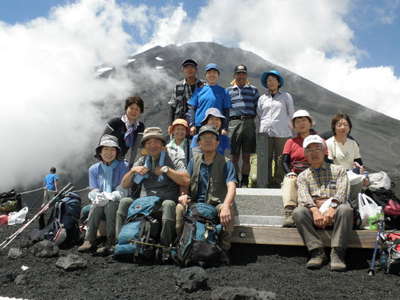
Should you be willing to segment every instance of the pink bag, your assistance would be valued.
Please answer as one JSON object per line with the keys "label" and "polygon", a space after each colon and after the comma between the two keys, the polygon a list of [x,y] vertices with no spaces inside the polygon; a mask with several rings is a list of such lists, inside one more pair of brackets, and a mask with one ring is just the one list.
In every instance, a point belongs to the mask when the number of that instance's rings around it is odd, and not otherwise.
{"label": "pink bag", "polygon": [[0,225],[7,225],[8,223],[8,215],[0,215]]}
{"label": "pink bag", "polygon": [[400,214],[400,203],[391,199],[390,199],[387,204],[384,208],[384,212],[386,215],[399,216]]}

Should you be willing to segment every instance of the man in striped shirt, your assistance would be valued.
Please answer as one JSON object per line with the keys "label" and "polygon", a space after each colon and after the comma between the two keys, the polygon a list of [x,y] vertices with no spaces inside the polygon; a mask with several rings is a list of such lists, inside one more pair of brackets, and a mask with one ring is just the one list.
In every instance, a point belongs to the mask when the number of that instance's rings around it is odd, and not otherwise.
{"label": "man in striped shirt", "polygon": [[[256,151],[256,135],[255,120],[257,104],[259,93],[256,87],[252,85],[250,85],[247,79],[247,67],[244,65],[239,65],[235,67],[234,74],[234,79],[231,86],[226,89],[231,98],[232,106],[230,110],[229,129],[229,133],[231,141],[231,147],[232,159],[238,174],[241,173],[241,179],[240,186],[247,187],[250,169],[250,155]],[[238,164],[240,157],[240,153],[242,153],[242,168],[240,171]]]}

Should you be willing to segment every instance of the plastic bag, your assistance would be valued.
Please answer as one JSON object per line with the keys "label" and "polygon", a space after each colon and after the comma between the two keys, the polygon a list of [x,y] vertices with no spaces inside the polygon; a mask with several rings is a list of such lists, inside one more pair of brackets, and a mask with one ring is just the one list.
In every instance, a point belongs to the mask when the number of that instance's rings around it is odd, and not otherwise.
{"label": "plastic bag", "polygon": [[332,198],[327,199],[320,207],[319,210],[322,215],[323,215],[327,212],[330,207],[332,200]]}
{"label": "plastic bag", "polygon": [[17,212],[11,212],[8,216],[8,225],[12,225],[21,224],[25,221],[27,213],[28,213],[28,207],[26,206]]}
{"label": "plastic bag", "polygon": [[377,205],[375,201],[371,198],[365,194],[361,193],[358,194],[358,199],[359,211],[361,219],[361,227],[367,230],[369,225],[368,221],[370,217],[374,218],[382,212],[382,207]]}
{"label": "plastic bag", "polygon": [[382,188],[389,190],[391,187],[391,182],[390,178],[387,174],[386,172],[380,171],[380,172],[369,174],[369,178],[370,186],[369,184],[368,188],[374,191],[379,189]]}
{"label": "plastic bag", "polygon": [[347,171],[347,174],[350,185],[356,185],[361,183],[365,177],[366,176],[354,173],[352,170],[348,170],[350,171]]}

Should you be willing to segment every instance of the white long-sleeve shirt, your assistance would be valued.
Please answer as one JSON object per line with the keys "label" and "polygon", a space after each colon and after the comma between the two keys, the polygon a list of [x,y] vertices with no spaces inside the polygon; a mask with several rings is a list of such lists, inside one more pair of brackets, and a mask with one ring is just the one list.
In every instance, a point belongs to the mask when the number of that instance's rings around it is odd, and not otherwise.
{"label": "white long-sleeve shirt", "polygon": [[259,120],[259,133],[266,133],[272,137],[292,137],[293,134],[291,124],[291,119],[294,113],[294,105],[292,97],[289,93],[285,92],[278,91],[278,93],[273,96],[267,91],[265,94],[261,95],[258,101],[257,111],[257,115]]}

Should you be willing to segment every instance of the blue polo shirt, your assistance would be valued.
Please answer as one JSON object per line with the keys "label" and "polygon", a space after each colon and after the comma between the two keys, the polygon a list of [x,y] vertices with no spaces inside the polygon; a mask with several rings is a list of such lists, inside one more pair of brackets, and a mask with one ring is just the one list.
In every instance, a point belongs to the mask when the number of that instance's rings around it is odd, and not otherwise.
{"label": "blue polo shirt", "polygon": [[[200,166],[199,176],[198,189],[196,197],[197,202],[206,202],[207,198],[209,184],[209,180],[211,172],[212,164],[208,165],[207,166],[203,161]],[[237,183],[236,172],[233,164],[229,159],[226,163],[223,170],[226,183],[233,182]],[[193,173],[193,164],[195,160],[191,159],[187,169],[191,177]]]}
{"label": "blue polo shirt", "polygon": [[[219,135],[219,146],[218,144],[217,152],[221,154],[221,155],[225,155],[225,151],[228,150],[230,150],[230,140],[228,136],[224,135]],[[190,147],[192,149],[198,147],[199,147],[198,142],[198,134],[194,136],[193,135],[192,141]]]}
{"label": "blue polo shirt", "polygon": [[59,178],[60,177],[56,174],[51,173],[47,175],[46,174],[44,181],[45,186],[47,190],[51,191],[55,191],[56,190],[55,183]]}
{"label": "blue polo shirt", "polygon": [[217,108],[223,113],[225,109],[229,109],[232,105],[230,96],[224,88],[218,85],[208,86],[210,85],[205,85],[201,88],[197,89],[190,99],[188,104],[195,108],[195,117],[194,124],[197,128],[201,126],[201,121],[204,119],[206,110],[209,108]]}

